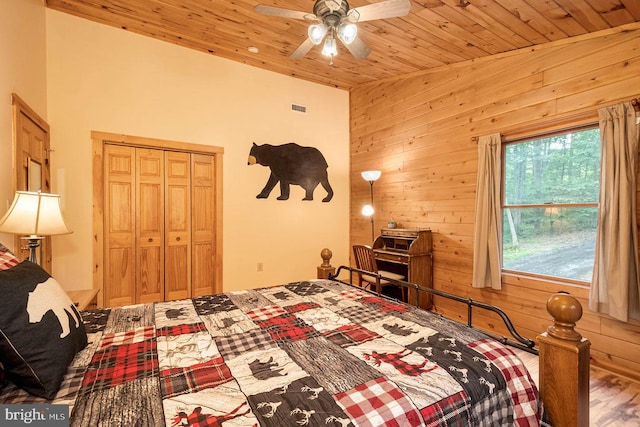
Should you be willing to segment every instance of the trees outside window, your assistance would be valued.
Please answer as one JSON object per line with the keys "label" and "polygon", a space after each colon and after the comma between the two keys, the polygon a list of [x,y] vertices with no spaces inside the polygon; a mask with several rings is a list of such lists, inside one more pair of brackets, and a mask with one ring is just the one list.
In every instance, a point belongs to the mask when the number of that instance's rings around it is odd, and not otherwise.
{"label": "trees outside window", "polygon": [[592,275],[595,248],[600,170],[600,139],[599,130],[595,125],[591,128],[583,128],[537,138],[505,143],[503,161],[503,269],[589,282]]}

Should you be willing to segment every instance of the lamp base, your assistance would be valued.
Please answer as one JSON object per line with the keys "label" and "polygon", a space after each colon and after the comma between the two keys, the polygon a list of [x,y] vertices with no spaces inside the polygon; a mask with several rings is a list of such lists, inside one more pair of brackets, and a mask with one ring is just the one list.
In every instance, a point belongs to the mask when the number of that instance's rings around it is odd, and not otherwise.
{"label": "lamp base", "polygon": [[40,245],[40,241],[45,237],[41,236],[32,235],[27,237],[21,237],[22,240],[28,240],[28,244],[27,247],[29,248],[30,252],[28,259],[31,262],[38,264],[37,257],[37,249]]}

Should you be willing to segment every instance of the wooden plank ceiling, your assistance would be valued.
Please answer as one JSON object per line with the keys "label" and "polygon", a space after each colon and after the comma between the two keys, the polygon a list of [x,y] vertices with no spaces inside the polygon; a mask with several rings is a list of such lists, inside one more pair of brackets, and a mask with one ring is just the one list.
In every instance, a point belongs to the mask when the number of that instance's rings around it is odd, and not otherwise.
{"label": "wooden plank ceiling", "polygon": [[[60,11],[250,65],[299,78],[345,89],[363,83],[518,49],[640,21],[640,0],[412,0],[410,14],[404,17],[358,23],[359,35],[373,51],[365,60],[356,61],[340,43],[333,65],[320,52],[321,46],[315,47],[302,59],[294,61],[288,57],[306,38],[307,22],[300,20],[259,15],[253,11],[258,3],[312,13],[314,0],[46,0],[47,6]],[[376,2],[365,0],[351,0],[351,8]],[[249,46],[258,47],[259,53],[248,52]]]}

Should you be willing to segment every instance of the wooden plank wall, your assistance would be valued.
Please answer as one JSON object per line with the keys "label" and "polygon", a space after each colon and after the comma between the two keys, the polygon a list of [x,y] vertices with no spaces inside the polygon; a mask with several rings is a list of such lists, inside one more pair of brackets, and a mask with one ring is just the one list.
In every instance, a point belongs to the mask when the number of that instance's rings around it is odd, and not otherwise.
{"label": "wooden plank wall", "polygon": [[[370,222],[360,214],[361,207],[369,201],[369,184],[360,177],[361,170],[382,169],[382,177],[375,184],[375,227],[378,231],[392,218],[405,228],[426,227],[434,232],[434,288],[502,306],[512,318],[523,335],[533,338],[551,323],[544,306],[550,293],[565,290],[578,297],[586,311],[579,325],[581,333],[592,341],[592,361],[638,378],[640,370],[640,322],[622,323],[587,310],[588,288],[565,283],[520,276],[505,276],[502,291],[471,289],[474,209],[477,166],[477,146],[474,137],[498,132],[508,134],[564,121],[568,118],[592,114],[601,106],[629,100],[640,95],[640,25],[634,24],[598,34],[554,43],[394,79],[360,85],[351,90],[351,244],[371,242]],[[448,316],[466,321],[466,307],[436,298],[436,309]],[[503,332],[496,317],[475,315],[476,320],[487,329]]]}

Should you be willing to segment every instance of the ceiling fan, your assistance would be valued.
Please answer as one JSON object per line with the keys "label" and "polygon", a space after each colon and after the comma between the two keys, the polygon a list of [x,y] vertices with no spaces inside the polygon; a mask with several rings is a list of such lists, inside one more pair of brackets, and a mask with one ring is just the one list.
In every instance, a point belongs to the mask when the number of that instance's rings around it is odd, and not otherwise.
{"label": "ceiling fan", "polygon": [[311,23],[308,29],[308,38],[289,56],[295,60],[300,59],[308,53],[314,45],[318,45],[324,40],[322,54],[331,58],[331,65],[333,58],[337,54],[336,37],[340,40],[354,57],[359,60],[367,57],[372,50],[359,38],[356,23],[378,19],[383,19],[404,16],[409,13],[411,5],[410,0],[388,0],[351,9],[346,0],[316,0],[313,9],[313,13],[309,13],[259,4],[255,7],[255,11],[260,14],[305,20]]}

